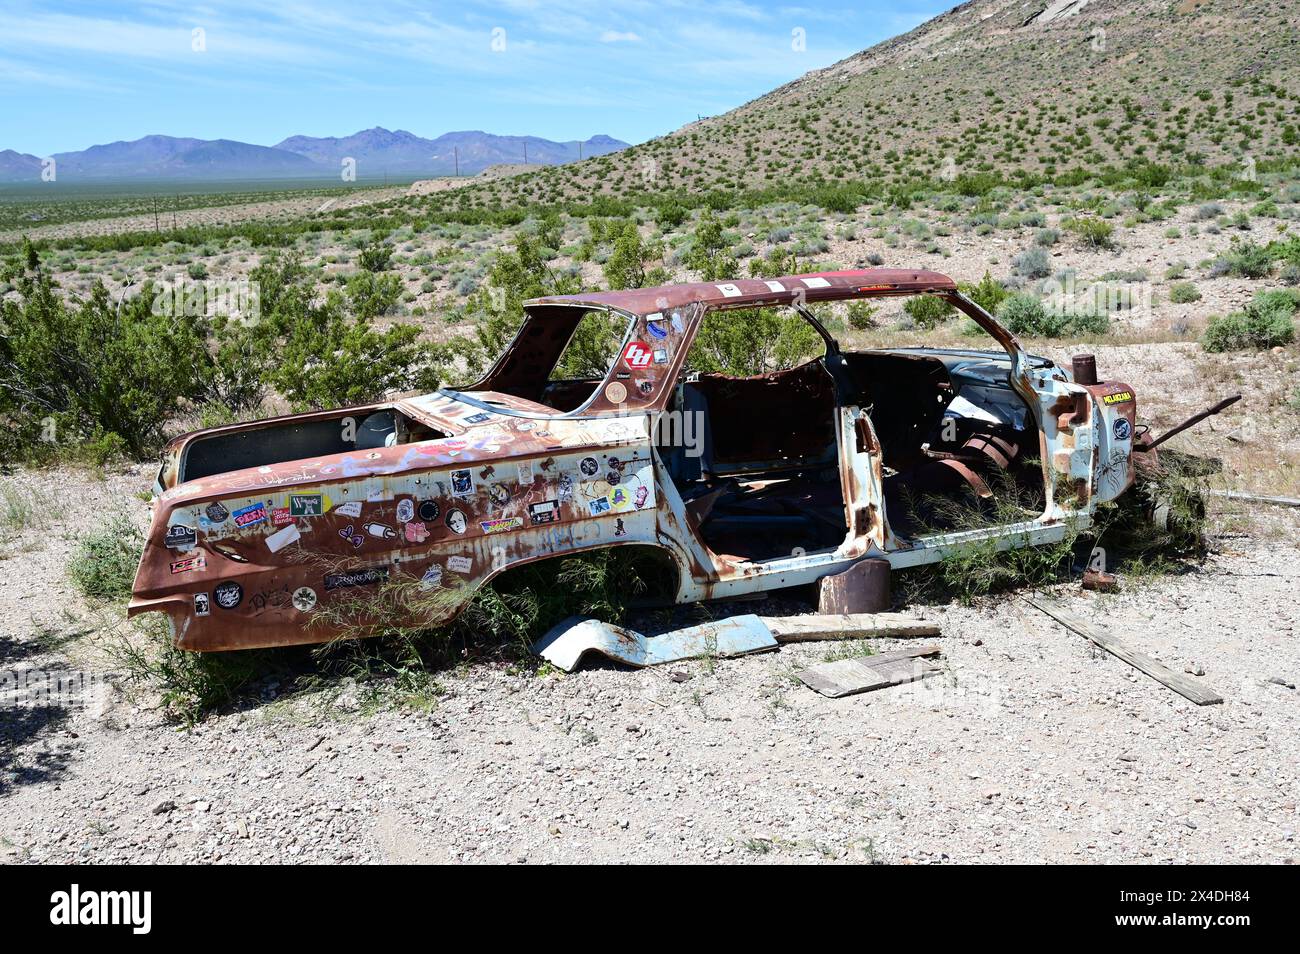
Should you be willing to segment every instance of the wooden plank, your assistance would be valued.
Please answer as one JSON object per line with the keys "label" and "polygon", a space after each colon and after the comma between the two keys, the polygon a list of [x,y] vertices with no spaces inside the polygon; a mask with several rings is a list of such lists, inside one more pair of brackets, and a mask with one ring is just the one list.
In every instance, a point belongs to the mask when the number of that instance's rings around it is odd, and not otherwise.
{"label": "wooden plank", "polygon": [[940,672],[940,668],[920,657],[937,655],[941,648],[937,645],[929,644],[873,656],[855,657],[817,665],[798,673],[798,678],[806,685],[824,696],[838,698],[920,680]]}
{"label": "wooden plank", "polygon": [[1252,503],[1290,507],[1300,507],[1300,498],[1280,496],[1263,495],[1236,491],[1210,490],[1207,494],[1230,500]]}
{"label": "wooden plank", "polygon": [[780,643],[794,642],[875,637],[906,638],[940,635],[940,626],[899,613],[880,613],[876,614],[819,614],[791,617],[761,617],[762,621]]}
{"label": "wooden plank", "polygon": [[1054,601],[1045,597],[1028,597],[1027,601],[1036,608],[1050,616],[1069,629],[1079,634],[1198,705],[1220,704],[1224,699],[1211,688],[1186,675],[1178,673],[1153,658],[1132,649],[1114,635],[1098,624],[1085,621]]}

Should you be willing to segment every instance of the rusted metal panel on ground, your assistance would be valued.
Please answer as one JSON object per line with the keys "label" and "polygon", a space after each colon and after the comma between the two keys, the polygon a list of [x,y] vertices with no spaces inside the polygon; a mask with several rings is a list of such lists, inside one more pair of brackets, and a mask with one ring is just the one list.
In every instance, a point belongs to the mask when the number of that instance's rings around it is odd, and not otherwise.
{"label": "rusted metal panel on ground", "polygon": [[890,566],[888,560],[866,559],[839,573],[826,576],[819,581],[819,612],[825,614],[849,614],[886,612],[890,607]]}
{"label": "rusted metal panel on ground", "polygon": [[731,657],[778,649],[778,640],[758,616],[743,615],[649,636],[595,619],[573,617],[557,625],[533,645],[531,650],[565,672],[573,672],[587,655],[594,653],[614,661],[639,668],[702,657]]}

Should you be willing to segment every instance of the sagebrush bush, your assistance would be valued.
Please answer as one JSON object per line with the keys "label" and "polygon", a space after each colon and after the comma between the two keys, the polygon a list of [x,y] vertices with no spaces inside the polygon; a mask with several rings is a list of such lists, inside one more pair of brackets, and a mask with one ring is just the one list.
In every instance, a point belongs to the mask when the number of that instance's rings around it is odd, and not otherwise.
{"label": "sagebrush bush", "polygon": [[1012,263],[1013,272],[1028,279],[1039,279],[1044,278],[1051,274],[1051,265],[1049,256],[1043,248],[1031,248],[1014,257]]}
{"label": "sagebrush bush", "polygon": [[1169,291],[1169,302],[1176,304],[1182,304],[1191,303],[1200,300],[1202,296],[1195,283],[1183,281],[1173,284]]}
{"label": "sagebrush bush", "polygon": [[1272,269],[1273,255],[1266,247],[1247,241],[1234,240],[1229,251],[1214,263],[1211,270],[1212,275],[1216,273],[1256,279],[1267,277]]}

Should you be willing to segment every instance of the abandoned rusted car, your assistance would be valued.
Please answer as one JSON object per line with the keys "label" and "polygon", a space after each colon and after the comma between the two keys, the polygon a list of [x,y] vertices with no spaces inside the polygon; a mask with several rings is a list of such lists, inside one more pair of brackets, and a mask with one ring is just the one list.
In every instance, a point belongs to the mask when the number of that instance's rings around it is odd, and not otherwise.
{"label": "abandoned rusted car", "polygon": [[[1027,354],[1016,338],[940,273],[897,269],[867,269],[551,297],[529,301],[516,339],[473,388],[204,430],[172,440],[165,454],[151,528],[134,584],[130,613],[165,612],[183,649],[220,650],[321,642],[341,634],[330,605],[403,582],[442,597],[422,604],[420,626],[452,619],[487,581],[519,564],[610,546],[654,547],[675,567],[677,602],[716,599],[815,582],[871,559],[902,569],[938,560],[952,547],[982,539],[1013,548],[1052,542],[1091,522],[1097,504],[1120,496],[1135,480],[1136,402],[1132,389]],[[826,302],[936,295],[963,312],[991,337],[995,350],[897,348],[844,352],[814,310]],[[686,360],[693,341],[706,323],[750,320],[760,309],[782,309],[809,322],[823,343],[821,356],[791,368],[747,378],[699,372]],[[604,376],[565,381],[555,370],[580,321],[593,314],[618,323],[622,339]],[[952,512],[999,515],[965,525]],[[967,501],[965,512],[934,506],[944,499]]]}

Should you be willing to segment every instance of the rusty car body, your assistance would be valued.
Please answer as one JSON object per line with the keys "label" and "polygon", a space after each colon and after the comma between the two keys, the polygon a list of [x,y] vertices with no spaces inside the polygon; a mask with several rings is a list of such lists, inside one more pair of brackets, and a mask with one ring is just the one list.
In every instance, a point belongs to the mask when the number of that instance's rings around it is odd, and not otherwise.
{"label": "rusty car body", "polygon": [[[946,276],[923,270],[866,269],[550,297],[529,301],[517,336],[479,383],[470,388],[203,430],[174,439],[166,450],[148,537],[134,583],[130,613],[166,612],[178,646],[196,651],[322,642],[340,634],[328,611],[330,603],[405,581],[442,596],[418,623],[436,625],[456,617],[482,585],[514,566],[603,547],[635,545],[658,549],[677,571],[676,602],[709,600],[813,582],[872,558],[898,569],[938,561],[956,545],[992,540],[1001,548],[1046,544],[1090,523],[1097,505],[1121,495],[1135,480],[1136,396],[1123,382],[1075,381],[1073,373],[1033,354]],[[968,316],[993,339],[993,351],[902,348],[844,352],[808,307],[820,303],[914,295],[938,295]],[[791,308],[816,327],[826,353],[797,367],[749,378],[690,371],[686,356],[703,321],[745,320],[735,310]],[[602,379],[555,380],[554,368],[583,316],[595,313],[627,323],[616,357]],[[938,494],[989,502],[1007,486],[1019,487],[1031,503],[1009,523],[936,527],[917,501]],[[674,421],[698,428],[692,443],[665,437]]]}

